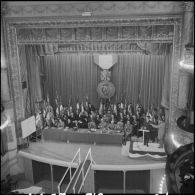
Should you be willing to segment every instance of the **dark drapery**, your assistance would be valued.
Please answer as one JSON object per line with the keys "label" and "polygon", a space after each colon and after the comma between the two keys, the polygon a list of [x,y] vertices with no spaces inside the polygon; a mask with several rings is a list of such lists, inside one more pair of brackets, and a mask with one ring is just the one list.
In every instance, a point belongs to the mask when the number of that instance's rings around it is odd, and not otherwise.
{"label": "dark drapery", "polygon": [[[171,65],[170,59],[169,55],[154,55],[132,54],[118,54],[118,61],[111,69],[111,81],[115,85],[116,91],[115,95],[110,99],[114,103],[126,99],[135,106],[138,100],[146,108],[151,106],[152,104],[157,107],[161,105],[162,91],[164,85],[165,68]],[[84,100],[87,94],[88,95],[90,102],[97,107],[99,106],[99,98],[96,90],[99,82],[100,82],[100,73],[101,69],[93,62],[93,54],[59,54],[57,55],[44,57],[44,63],[46,78],[46,87],[52,105],[54,105],[54,100],[57,94],[62,97],[62,104],[68,105],[70,98],[73,102],[73,106],[78,96],[80,102]]]}
{"label": "dark drapery", "polygon": [[21,72],[22,82],[26,81],[27,82],[27,86],[23,88],[23,94],[25,106],[25,117],[28,117],[35,113],[37,108],[35,102],[41,100],[42,98],[41,80],[40,78],[41,62],[40,58],[42,45],[19,45],[18,49],[19,53],[20,64],[21,68]]}

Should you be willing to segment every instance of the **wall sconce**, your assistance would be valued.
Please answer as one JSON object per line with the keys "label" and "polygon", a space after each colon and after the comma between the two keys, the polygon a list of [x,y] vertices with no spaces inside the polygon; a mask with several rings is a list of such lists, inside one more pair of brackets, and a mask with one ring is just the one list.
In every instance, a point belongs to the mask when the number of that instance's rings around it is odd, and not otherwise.
{"label": "wall sconce", "polygon": [[180,67],[183,69],[185,69],[185,70],[193,73],[194,69],[194,46],[190,45],[186,45],[185,47],[184,54],[184,59],[179,62]]}

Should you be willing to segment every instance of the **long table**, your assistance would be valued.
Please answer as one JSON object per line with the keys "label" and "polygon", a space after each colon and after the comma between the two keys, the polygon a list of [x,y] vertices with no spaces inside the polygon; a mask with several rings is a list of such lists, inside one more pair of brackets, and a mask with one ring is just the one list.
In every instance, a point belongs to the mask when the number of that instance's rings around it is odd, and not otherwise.
{"label": "long table", "polygon": [[76,131],[74,131],[70,129],[66,130],[66,129],[53,128],[43,129],[42,135],[44,140],[56,141],[69,142],[92,143],[90,144],[102,144],[121,145],[122,143],[122,138],[123,134],[114,132],[107,133],[101,132],[103,131],[99,129],[98,128],[96,132],[89,132],[89,130],[87,129],[79,129]]}

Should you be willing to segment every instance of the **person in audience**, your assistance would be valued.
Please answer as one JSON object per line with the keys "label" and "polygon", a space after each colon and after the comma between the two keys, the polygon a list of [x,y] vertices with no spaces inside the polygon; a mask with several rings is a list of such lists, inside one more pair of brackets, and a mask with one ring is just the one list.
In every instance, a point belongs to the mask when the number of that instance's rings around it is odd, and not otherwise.
{"label": "person in audience", "polygon": [[88,128],[91,129],[96,129],[97,127],[94,119],[91,115],[91,119],[89,123],[88,124]]}
{"label": "person in audience", "polygon": [[[152,121],[154,125],[158,125],[158,117],[157,108],[154,108],[152,112]],[[155,142],[158,142],[158,129],[154,127],[154,132]]]}
{"label": "person in audience", "polygon": [[110,123],[111,121],[111,110],[109,109],[105,115],[107,122]]}
{"label": "person in audience", "polygon": [[81,112],[80,115],[80,127],[83,128],[88,128],[88,116],[86,112],[84,111],[85,112]]}
{"label": "person in audience", "polygon": [[111,116],[111,121],[115,121],[113,122],[116,123],[116,118],[114,114],[114,112]]}
{"label": "person in audience", "polygon": [[128,120],[125,125],[124,127],[124,131],[125,130],[127,134],[132,135],[133,127],[133,126],[130,122],[129,120]]}
{"label": "person in audience", "polygon": [[74,115],[75,120],[79,121],[80,119],[79,114],[79,110],[77,109],[75,114]]}
{"label": "person in audience", "polygon": [[117,122],[116,127],[115,129],[121,132],[124,130],[124,124],[122,118],[121,120]]}
{"label": "person in audience", "polygon": [[152,124],[151,118],[152,117],[148,116],[146,118],[146,123],[145,124],[146,130],[149,130],[149,132],[145,132],[146,138],[146,142],[145,140],[147,147],[148,145],[150,138],[153,142],[154,140],[152,133],[154,132],[152,132],[153,128],[151,124]]}
{"label": "person in audience", "polygon": [[103,117],[102,119],[101,117],[101,121],[99,125],[98,126],[99,129],[107,129],[108,125],[108,124]]}
{"label": "person in audience", "polygon": [[57,127],[59,128],[64,127],[64,121],[60,118],[59,117]]}
{"label": "person in audience", "polygon": [[73,112],[74,111],[70,112],[70,114],[69,118],[72,122],[75,121],[75,117]]}
{"label": "person in audience", "polygon": [[101,121],[100,115],[98,114],[96,114],[95,121],[97,128],[100,123]]}
{"label": "person in audience", "polygon": [[134,111],[134,109],[132,103],[130,103],[127,108],[129,114],[133,115]]}
{"label": "person in audience", "polygon": [[74,122],[73,120],[72,128],[74,129],[78,129],[79,128],[79,124],[77,120],[75,120]]}
{"label": "person in audience", "polygon": [[158,125],[150,124],[153,126],[151,127],[158,128],[158,136],[159,144],[159,148],[163,148],[164,142],[165,128],[165,117],[163,114],[161,118],[159,118],[159,124]]}
{"label": "person in audience", "polygon": [[55,124],[54,119],[54,115],[52,111],[53,110],[49,110],[46,116],[46,125],[49,127],[53,126]]}
{"label": "person in audience", "polygon": [[73,122],[68,118],[64,125],[65,128],[73,128],[74,126]]}
{"label": "person in audience", "polygon": [[120,112],[119,115],[118,121],[120,121],[124,122],[124,117],[122,112]]}
{"label": "person in audience", "polygon": [[111,130],[115,130],[116,124],[115,126],[115,121],[113,120],[111,120],[110,125],[109,123],[108,128]]}
{"label": "person in audience", "polygon": [[138,127],[137,120],[135,115],[133,115],[132,117],[133,119],[133,123],[132,121],[133,128],[132,135],[136,135],[138,138]]}

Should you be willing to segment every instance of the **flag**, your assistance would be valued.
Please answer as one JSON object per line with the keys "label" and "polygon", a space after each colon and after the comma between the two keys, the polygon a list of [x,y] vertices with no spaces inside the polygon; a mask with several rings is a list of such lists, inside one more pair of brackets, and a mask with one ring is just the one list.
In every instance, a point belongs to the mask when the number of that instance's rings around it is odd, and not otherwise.
{"label": "flag", "polygon": [[79,100],[78,99],[78,95],[77,98],[76,103],[77,101],[76,105],[76,109],[79,110],[80,108]]}
{"label": "flag", "polygon": [[84,111],[83,101],[81,104],[81,112],[85,112]]}
{"label": "flag", "polygon": [[117,116],[117,107],[115,103],[114,106],[114,112]]}
{"label": "flag", "polygon": [[124,107],[124,106],[122,102],[121,101],[120,108],[123,109]]}
{"label": "flag", "polygon": [[102,100],[101,99],[99,110],[99,114],[102,114],[103,110]]}
{"label": "flag", "polygon": [[88,109],[89,100],[88,102],[89,98],[88,100],[88,94],[86,97],[86,106]]}
{"label": "flag", "polygon": [[125,101],[124,105],[125,111],[127,108],[127,101],[125,97]]}

